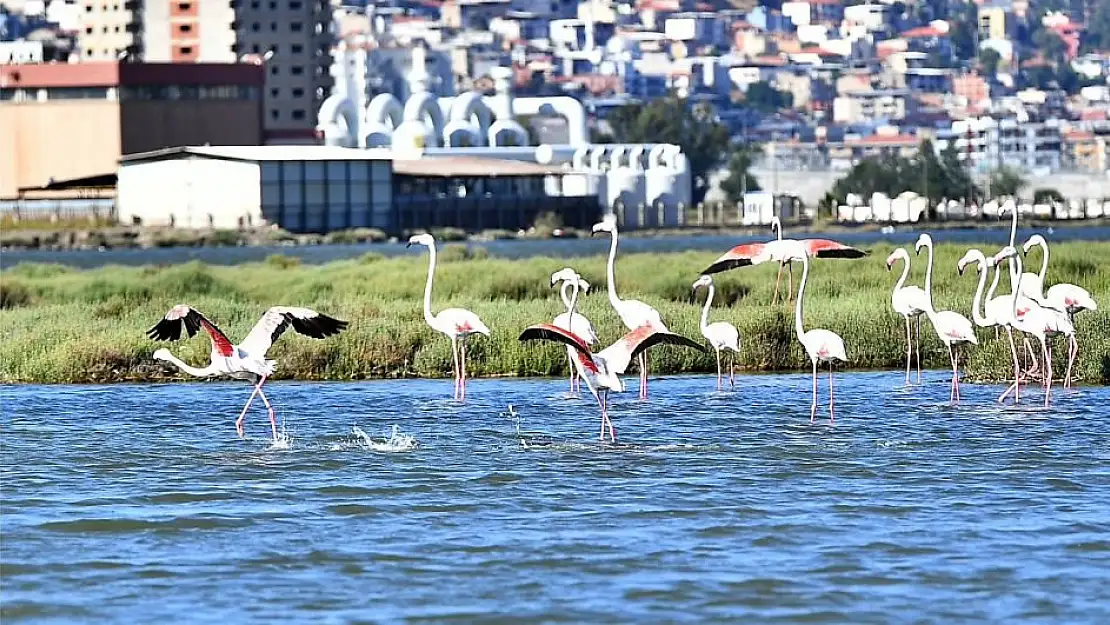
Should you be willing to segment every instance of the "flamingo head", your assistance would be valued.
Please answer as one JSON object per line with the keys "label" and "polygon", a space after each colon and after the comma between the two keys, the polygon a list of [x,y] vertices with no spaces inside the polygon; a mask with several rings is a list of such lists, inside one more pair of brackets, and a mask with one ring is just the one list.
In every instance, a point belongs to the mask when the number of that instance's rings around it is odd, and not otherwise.
{"label": "flamingo head", "polygon": [[982,252],[976,249],[969,249],[957,264],[958,274],[963,275],[967,265],[973,262],[978,262],[979,266],[978,270],[982,271],[984,265],[987,264],[987,260]]}
{"label": "flamingo head", "polygon": [[578,274],[572,269],[567,267],[555,272],[551,275],[550,282],[551,286],[554,286],[561,281],[573,281],[578,278]]}
{"label": "flamingo head", "polygon": [[922,247],[926,247],[927,246],[931,248],[933,243],[930,235],[926,233],[922,233],[915,244],[915,253],[919,254]]}
{"label": "flamingo head", "polygon": [[576,277],[579,287],[583,293],[587,293],[590,291],[591,287],[590,283],[584,279],[579,275]]}
{"label": "flamingo head", "polygon": [[1022,245],[1023,253],[1027,255],[1029,250],[1035,245],[1042,245],[1047,247],[1047,243],[1041,234],[1034,234]]}
{"label": "flamingo head", "polygon": [[160,348],[153,353],[152,357],[157,360],[165,361],[169,362],[171,358],[171,354],[169,350],[164,348]]}
{"label": "flamingo head", "polygon": [[411,236],[406,246],[409,247],[415,244],[430,247],[434,246],[435,240],[431,234],[425,233]]}
{"label": "flamingo head", "polygon": [[692,288],[696,291],[700,287],[707,287],[713,285],[713,280],[711,275],[702,275],[694,282]]}
{"label": "flamingo head", "polygon": [[996,265],[1006,259],[1017,256],[1017,250],[1012,246],[1007,245],[1000,250],[992,259],[994,265]]}
{"label": "flamingo head", "polygon": [[613,233],[617,231],[617,223],[615,214],[609,213],[603,217],[602,221],[596,224],[592,228],[591,235],[594,235],[600,232],[604,232]]}
{"label": "flamingo head", "polygon": [[897,260],[902,259],[908,260],[908,254],[904,248],[897,248],[886,258],[886,263],[888,271],[892,270],[894,264]]}

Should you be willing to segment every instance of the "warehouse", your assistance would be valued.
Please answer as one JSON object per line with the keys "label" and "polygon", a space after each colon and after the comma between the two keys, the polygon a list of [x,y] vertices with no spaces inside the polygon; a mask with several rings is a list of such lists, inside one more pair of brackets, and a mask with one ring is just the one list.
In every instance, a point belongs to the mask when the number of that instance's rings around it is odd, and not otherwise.
{"label": "warehouse", "polygon": [[534,163],[469,156],[440,156],[400,155],[389,149],[356,149],[333,146],[210,146],[174,148],[125,156],[120,160],[117,195],[118,216],[122,223],[198,228],[233,229],[273,224],[292,232],[323,232],[360,227],[376,228],[396,235],[408,229],[454,226],[470,230],[526,228],[540,212],[559,212],[568,226],[585,227],[601,213],[595,196],[550,196],[548,179],[562,170]]}

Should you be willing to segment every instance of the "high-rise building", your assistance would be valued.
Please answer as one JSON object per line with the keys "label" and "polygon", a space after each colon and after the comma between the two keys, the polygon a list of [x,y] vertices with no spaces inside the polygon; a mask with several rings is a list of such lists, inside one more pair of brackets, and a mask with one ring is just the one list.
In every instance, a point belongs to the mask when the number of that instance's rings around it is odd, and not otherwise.
{"label": "high-rise building", "polygon": [[267,142],[313,142],[316,112],[333,85],[330,71],[333,39],[332,10],[329,0],[126,0],[109,4],[99,0],[83,0],[83,25],[79,32],[79,50],[85,60],[131,59],[157,63],[230,62],[255,59],[266,64],[266,84],[264,90],[264,120]]}

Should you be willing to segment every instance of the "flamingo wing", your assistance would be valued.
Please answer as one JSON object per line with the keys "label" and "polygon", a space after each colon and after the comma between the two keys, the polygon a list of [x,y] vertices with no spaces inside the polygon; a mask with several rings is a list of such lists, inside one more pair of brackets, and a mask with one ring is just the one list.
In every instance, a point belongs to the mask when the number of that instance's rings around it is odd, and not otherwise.
{"label": "flamingo wing", "polygon": [[768,245],[764,243],[752,243],[739,245],[734,247],[714,261],[709,267],[702,271],[700,275],[708,275],[722,272],[728,270],[762,263],[771,259],[767,249]]}
{"label": "flamingo wing", "polygon": [[597,354],[604,359],[610,372],[617,374],[623,374],[632,360],[645,350],[655,345],[663,343],[693,348],[703,353],[707,351],[703,345],[686,337],[649,325],[645,325],[629,332],[613,344]]}
{"label": "flamingo wing", "polygon": [[147,332],[148,337],[155,340],[177,341],[182,338],[183,327],[188,337],[192,337],[202,328],[206,330],[211,339],[214,350],[222,356],[229,357],[234,354],[234,346],[225,334],[196,309],[184,304],[180,304],[170,309],[161,321],[150,328]]}
{"label": "flamingo wing", "polygon": [[260,357],[291,327],[299,334],[313,338],[320,339],[337,334],[347,328],[348,322],[328,316],[307,308],[275,306],[267,310],[240,344],[241,348],[250,355]]}
{"label": "flamingo wing", "polygon": [[580,362],[588,369],[596,373],[598,368],[593,361],[593,356],[588,346],[582,338],[570,331],[552,324],[536,324],[525,329],[518,338],[519,341],[544,340],[562,343],[574,349],[578,352]]}
{"label": "flamingo wing", "polygon": [[871,253],[832,240],[824,239],[805,239],[801,241],[810,257],[821,258],[846,258],[851,259],[865,257]]}

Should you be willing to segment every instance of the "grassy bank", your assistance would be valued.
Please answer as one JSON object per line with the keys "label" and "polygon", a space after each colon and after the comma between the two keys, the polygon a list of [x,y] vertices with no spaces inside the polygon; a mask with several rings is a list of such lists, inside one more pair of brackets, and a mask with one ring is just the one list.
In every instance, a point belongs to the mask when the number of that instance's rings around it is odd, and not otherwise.
{"label": "grassy bank", "polygon": [[[278,378],[347,380],[372,378],[451,375],[449,342],[425,326],[420,309],[427,257],[385,258],[372,254],[359,259],[309,267],[283,256],[234,267],[211,267],[196,263],[167,267],[108,267],[83,272],[53,265],[23,264],[0,273],[0,379],[7,382],[96,382],[173,379],[181,376],[150,358],[158,345],[143,335],[174,303],[189,303],[203,311],[235,340],[241,339],[268,305],[305,305],[351,321],[348,332],[323,342],[288,334],[270,352],[279,362]],[[475,310],[493,331],[493,337],[470,342],[471,371],[475,376],[564,374],[566,353],[559,345],[521,344],[515,338],[526,325],[551,319],[563,310],[556,291],[548,286],[549,273],[570,264],[599,289],[582,300],[580,309],[591,319],[606,345],[624,332],[604,293],[605,258],[508,260],[484,258],[484,248],[451,245],[442,250],[432,309],[459,306]],[[825,327],[845,339],[851,368],[902,368],[904,361],[904,322],[890,310],[889,295],[900,268],[888,273],[883,260],[893,247],[880,243],[864,260],[816,260],[806,295],[806,328]],[[770,305],[776,268],[768,265],[720,274],[712,319],[735,322],[742,334],[741,368],[761,371],[808,368],[793,331],[793,307]],[[672,329],[699,340],[700,299],[695,302],[690,286],[716,253],[624,254],[617,260],[617,282],[622,297],[637,298],[657,307]],[[1086,287],[1104,308],[1077,318],[1081,349],[1078,373],[1084,382],[1109,383],[1110,375],[1110,243],[1066,243],[1053,245],[1047,283],[1068,282]],[[968,315],[977,277],[972,273],[959,277],[954,266],[967,247],[941,244],[937,249],[934,285],[936,305]],[[993,331],[984,331],[966,361],[972,380],[998,379],[1006,375],[1009,359],[1005,340],[995,340]],[[713,371],[714,355],[663,347],[652,350],[652,369],[659,373]],[[210,343],[203,337],[170,347],[188,362],[207,363]],[[922,332],[927,367],[948,367],[947,357],[927,323]],[[924,256],[915,263],[910,280],[923,283]],[[1027,257],[1034,272],[1040,267],[1039,250]]]}

